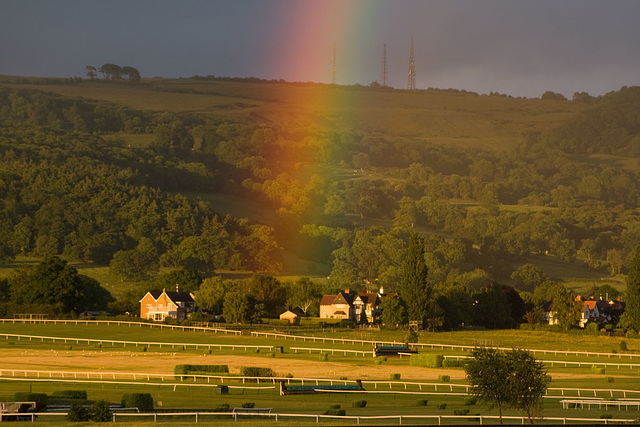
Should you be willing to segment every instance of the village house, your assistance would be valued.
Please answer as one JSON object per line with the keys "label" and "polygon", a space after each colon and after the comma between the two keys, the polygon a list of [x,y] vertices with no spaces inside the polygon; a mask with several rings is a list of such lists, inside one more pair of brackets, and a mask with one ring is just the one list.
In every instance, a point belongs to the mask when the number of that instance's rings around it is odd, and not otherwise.
{"label": "village house", "polygon": [[288,320],[290,324],[291,323],[294,323],[294,320],[299,317],[305,317],[305,313],[300,309],[298,308],[294,308],[292,309],[284,312],[278,317],[282,320]]}
{"label": "village house", "polygon": [[149,291],[140,301],[140,318],[156,321],[164,321],[167,317],[179,320],[185,319],[189,313],[195,312],[196,310],[193,294],[186,292],[180,292],[177,290],[174,292],[164,290],[160,291]]}
{"label": "village house", "polygon": [[384,293],[384,289],[381,287],[379,292],[371,292],[365,289],[359,293],[352,292],[348,289],[335,295],[324,295],[321,301],[320,308],[320,317],[330,319],[350,319],[358,322],[362,319],[363,313],[366,315],[367,323],[375,323],[378,319],[381,313],[380,304],[383,298],[390,296]]}
{"label": "village house", "polygon": [[[588,322],[596,322],[600,324],[609,323],[616,323],[623,312],[625,308],[625,303],[620,300],[598,300],[591,298],[587,300],[580,296],[576,296],[575,302],[581,304],[581,308],[580,317],[578,325],[582,328],[586,326]],[[544,319],[550,325],[558,325],[558,320],[551,301],[543,305]]]}

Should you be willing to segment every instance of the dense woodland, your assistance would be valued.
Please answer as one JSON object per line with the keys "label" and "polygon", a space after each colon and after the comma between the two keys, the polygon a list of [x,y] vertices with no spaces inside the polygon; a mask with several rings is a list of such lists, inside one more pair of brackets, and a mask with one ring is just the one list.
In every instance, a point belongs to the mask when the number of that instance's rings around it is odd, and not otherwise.
{"label": "dense woodland", "polygon": [[[313,298],[336,289],[384,286],[389,291],[399,290],[411,235],[418,230],[423,237],[428,280],[440,299],[438,324],[453,327],[469,322],[464,308],[447,308],[453,300],[470,301],[475,292],[488,292],[506,282],[525,292],[509,320],[521,321],[526,306],[551,300],[549,295],[533,297],[536,289],[549,290],[548,276],[527,263],[527,257],[544,254],[564,261],[583,260],[589,268],[613,274],[626,273],[632,253],[640,241],[639,195],[640,164],[640,87],[631,87],[596,98],[577,93],[572,101],[589,105],[555,127],[529,134],[509,150],[485,150],[435,143],[424,139],[323,126],[301,128],[270,122],[238,122],[206,115],[137,110],[126,106],[57,95],[36,89],[0,88],[0,257],[5,264],[18,256],[49,257],[107,265],[124,281],[155,281],[161,267],[172,267],[210,278],[216,270],[243,270],[274,275],[283,272],[285,254],[294,253],[309,265],[309,275],[328,275],[328,286],[314,287]],[[272,214],[263,221],[231,216],[209,199],[210,195],[227,195],[249,201]],[[280,297],[256,299],[252,303],[271,316],[280,309],[299,304]],[[118,135],[149,135],[152,144],[134,146]],[[219,311],[224,301],[218,298],[209,308]]]}

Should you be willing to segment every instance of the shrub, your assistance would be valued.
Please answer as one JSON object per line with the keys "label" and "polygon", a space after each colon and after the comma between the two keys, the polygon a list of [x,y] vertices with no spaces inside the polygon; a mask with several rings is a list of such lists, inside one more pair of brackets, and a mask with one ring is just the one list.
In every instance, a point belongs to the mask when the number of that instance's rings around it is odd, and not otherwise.
{"label": "shrub", "polygon": [[329,360],[329,356],[328,353],[323,352],[319,354],[319,360],[322,361],[327,361]]}
{"label": "shrub", "polygon": [[626,341],[622,340],[619,345],[619,349],[623,351],[627,351],[628,349]]}
{"label": "shrub", "polygon": [[601,367],[593,365],[591,368],[591,372],[594,374],[605,374],[605,367]]}
{"label": "shrub", "polygon": [[230,408],[229,404],[224,403],[219,405],[213,409],[213,412],[231,412],[231,408]]}
{"label": "shrub", "polygon": [[136,408],[142,412],[148,412],[153,411],[154,407],[154,402],[151,394],[147,393],[124,393],[121,399],[121,405],[126,408]]}
{"label": "shrub", "polygon": [[603,413],[600,415],[600,419],[612,419],[613,417],[614,416],[610,413]]}
{"label": "shrub", "polygon": [[393,380],[400,380],[401,378],[401,374],[399,373],[394,373],[390,374],[390,379]]}
{"label": "shrub", "polygon": [[324,415],[345,416],[347,412],[343,409],[341,409],[341,405],[337,404],[335,405],[330,405],[330,408],[326,411],[325,411]]}
{"label": "shrub", "polygon": [[109,406],[109,402],[105,400],[98,400],[89,408],[88,413],[90,420],[96,422],[110,422],[112,419],[112,413]]}
{"label": "shrub", "polygon": [[437,405],[437,409],[442,410],[446,409],[447,405],[446,403],[440,403]]}
{"label": "shrub", "polygon": [[87,409],[82,404],[78,403],[73,403],[70,407],[67,412],[67,421],[74,422],[78,422],[89,421],[89,414]]}
{"label": "shrub", "polygon": [[255,403],[253,402],[245,402],[241,405],[243,409],[244,408],[249,409],[251,408],[255,408]]}
{"label": "shrub", "polygon": [[274,358],[276,357],[276,353],[268,353],[267,356],[269,358]]}
{"label": "shrub", "polygon": [[367,403],[367,401],[365,400],[355,400],[351,402],[352,407],[357,408],[362,408],[366,407]]}
{"label": "shrub", "polygon": [[464,405],[471,406],[476,404],[477,402],[477,398],[472,396],[468,397],[466,397],[464,401]]}
{"label": "shrub", "polygon": [[609,383],[613,383],[614,381],[614,377],[610,376],[606,376],[608,377],[605,377],[605,382]]}
{"label": "shrub", "polygon": [[408,343],[414,343],[418,342],[418,334],[414,329],[410,329],[408,332],[407,336],[405,337],[405,341]]}
{"label": "shrub", "polygon": [[467,415],[471,412],[470,411],[469,409],[457,409],[455,410],[454,411],[454,415],[463,415],[461,416]]}
{"label": "shrub", "polygon": [[271,368],[265,367],[246,367],[244,366],[240,368],[240,375],[250,377],[271,377],[275,376],[275,372]]}
{"label": "shrub", "polygon": [[426,399],[421,399],[417,401],[417,406],[427,406],[428,404],[428,400]]}
{"label": "shrub", "polygon": [[432,354],[412,354],[410,357],[410,366],[417,366],[433,368],[439,368],[443,366],[444,356],[439,354],[436,355]]}
{"label": "shrub", "polygon": [[439,375],[438,378],[439,381],[442,382],[450,382],[450,376],[448,375]]}
{"label": "shrub", "polygon": [[348,379],[347,376],[340,376],[340,378],[338,379],[343,380],[347,380]]}
{"label": "shrub", "polygon": [[204,365],[180,364],[175,366],[174,370],[174,374],[177,374],[175,379],[183,379],[185,378],[177,375],[184,374],[199,374],[203,375],[216,374],[228,374],[229,370],[228,365]]}
{"label": "shrub", "polygon": [[64,399],[78,399],[87,400],[87,392],[84,390],[57,390],[52,393],[52,397]]}
{"label": "shrub", "polygon": [[36,404],[36,410],[42,410],[46,408],[48,401],[48,397],[46,393],[41,393],[19,392],[15,392],[14,397],[15,401],[20,401],[25,402],[34,401]]}

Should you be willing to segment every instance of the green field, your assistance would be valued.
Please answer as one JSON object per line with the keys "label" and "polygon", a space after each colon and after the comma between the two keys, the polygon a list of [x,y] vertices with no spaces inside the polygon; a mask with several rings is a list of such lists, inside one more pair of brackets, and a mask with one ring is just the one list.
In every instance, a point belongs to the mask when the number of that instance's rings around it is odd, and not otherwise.
{"label": "green field", "polygon": [[[425,368],[409,366],[409,359],[390,359],[380,364],[372,357],[330,355],[327,361],[321,361],[316,353],[294,353],[292,347],[372,350],[371,344],[325,343],[267,337],[236,336],[205,332],[188,332],[144,327],[86,324],[75,325],[21,324],[0,323],[0,333],[143,342],[164,342],[283,346],[284,353],[220,350],[208,351],[178,348],[172,349],[129,345],[103,346],[34,340],[0,339],[0,366],[4,378],[0,383],[0,395],[7,401],[17,390],[52,394],[56,390],[78,389],[87,390],[89,400],[106,399],[117,404],[124,392],[149,392],[153,395],[156,411],[212,410],[225,403],[234,408],[253,401],[256,408],[273,408],[271,412],[320,415],[332,405],[340,404],[348,416],[424,415],[452,416],[469,408],[468,414],[496,415],[497,411],[478,402],[472,405],[465,395],[443,393],[460,392],[454,385],[465,384],[463,368]],[[577,398],[577,389],[582,389],[580,397],[621,398],[622,392],[609,390],[627,390],[630,398],[640,398],[640,368],[609,365],[603,373],[594,373],[590,364],[640,364],[640,340],[626,339],[628,351],[620,350],[621,338],[532,331],[466,331],[446,333],[421,333],[420,343],[475,346],[479,344],[536,349],[582,351],[612,353],[607,356],[588,354],[573,355],[555,354],[535,355],[539,360],[589,362],[589,366],[573,367],[547,366],[552,379],[549,392],[552,397],[545,398],[542,413],[545,417],[578,417],[598,419],[605,412],[616,418],[639,418],[640,411],[596,408],[562,409],[560,402],[562,392],[566,397]],[[357,394],[332,393],[312,395],[280,396],[274,382],[246,383],[234,378],[240,365],[246,366],[269,366],[280,374],[293,372],[288,380],[297,383],[303,378],[364,380],[365,389],[377,393]],[[173,367],[178,363],[229,364],[231,377],[178,381],[173,376]],[[326,338],[383,341],[401,338],[402,331],[362,332],[335,332],[323,334]],[[106,379],[92,383],[82,376],[66,380],[43,378],[43,371],[87,372],[95,375],[106,373]],[[118,384],[107,378],[111,372],[124,375],[134,373],[165,374],[169,376],[163,383],[153,376]],[[420,351],[450,356],[465,355],[465,351],[444,348]],[[8,379],[7,370],[25,369],[42,372]],[[231,385],[229,394],[216,394],[215,384]],[[366,408],[354,408],[350,403],[355,400],[367,400]],[[210,423],[234,424],[232,419],[208,419]],[[390,375],[401,372],[401,381],[389,382]],[[452,381],[441,383],[439,375],[449,375]],[[262,425],[266,420],[254,420],[241,423]],[[428,399],[427,407],[416,405],[420,399]],[[504,415],[521,416],[517,411],[507,410]],[[438,394],[429,384],[440,383]],[[361,421],[366,424],[385,424],[381,421]],[[302,419],[295,419],[290,424],[300,424]],[[132,418],[122,418],[121,422],[132,422]],[[208,420],[204,414],[200,421]],[[496,423],[495,419],[483,423]],[[619,357],[625,354],[636,356]]]}

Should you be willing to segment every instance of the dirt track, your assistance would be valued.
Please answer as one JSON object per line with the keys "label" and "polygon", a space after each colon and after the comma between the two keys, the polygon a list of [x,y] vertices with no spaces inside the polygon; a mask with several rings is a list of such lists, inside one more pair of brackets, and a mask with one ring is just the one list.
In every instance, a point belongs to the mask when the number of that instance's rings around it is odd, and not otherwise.
{"label": "dirt track", "polygon": [[451,379],[460,379],[464,377],[462,370],[431,369],[407,366],[373,365],[369,359],[362,359],[361,363],[351,363],[325,362],[283,358],[267,358],[262,356],[210,355],[197,355],[186,353],[172,353],[113,351],[90,351],[74,350],[68,351],[5,349],[0,357],[0,366],[5,369],[72,371],[139,372],[172,374],[176,364],[228,364],[231,373],[239,373],[241,366],[271,367],[280,375],[292,374],[296,377],[321,378],[338,378],[345,376],[351,379],[389,379],[391,373],[399,373],[403,379],[437,380],[439,375],[450,375]]}

